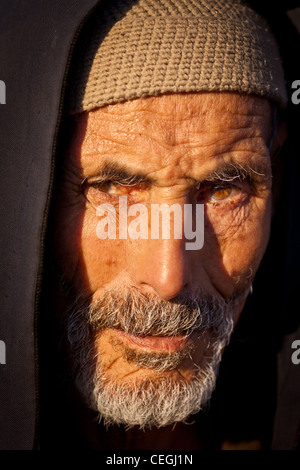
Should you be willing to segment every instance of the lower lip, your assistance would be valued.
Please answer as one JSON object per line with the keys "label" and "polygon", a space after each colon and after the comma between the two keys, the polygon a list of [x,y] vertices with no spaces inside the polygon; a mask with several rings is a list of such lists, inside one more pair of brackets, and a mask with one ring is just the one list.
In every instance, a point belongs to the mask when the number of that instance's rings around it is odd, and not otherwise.
{"label": "lower lip", "polygon": [[189,338],[185,336],[174,336],[170,337],[154,336],[150,336],[140,337],[134,336],[122,331],[118,330],[117,332],[120,337],[124,339],[126,343],[143,348],[150,350],[173,352],[181,350],[186,344]]}

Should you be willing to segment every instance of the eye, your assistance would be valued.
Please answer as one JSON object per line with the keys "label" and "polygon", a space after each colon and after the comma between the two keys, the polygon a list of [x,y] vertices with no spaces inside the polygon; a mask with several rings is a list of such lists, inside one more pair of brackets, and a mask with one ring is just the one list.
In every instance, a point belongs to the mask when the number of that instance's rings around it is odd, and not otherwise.
{"label": "eye", "polygon": [[122,193],[122,190],[126,191],[126,190],[123,186],[119,184],[109,180],[104,180],[106,181],[92,182],[90,185],[92,188],[102,192],[105,193],[113,195]]}
{"label": "eye", "polygon": [[234,184],[221,181],[214,182],[208,182],[199,187],[199,192],[197,198],[197,202],[204,203],[224,203],[228,201],[235,203],[239,202],[244,195],[245,198],[248,193],[249,195],[249,189],[247,183],[239,182]]}
{"label": "eye", "polygon": [[87,187],[95,192],[105,193],[106,195],[113,196],[117,196],[128,195],[134,191],[135,187],[135,186],[131,185],[121,184],[117,182],[109,180],[102,180],[104,181],[100,181],[90,182],[87,186]]}
{"label": "eye", "polygon": [[99,179],[92,181],[85,181],[82,186],[82,191],[86,199],[95,207],[104,201],[108,201],[113,204],[118,203],[120,195],[128,197],[128,203],[131,204],[135,202],[140,202],[147,198],[147,191],[148,187],[146,183],[127,182],[127,181],[122,182],[106,179],[101,180]]}
{"label": "eye", "polygon": [[227,185],[219,185],[212,188],[211,193],[211,198],[216,201],[221,201],[225,200],[231,196],[235,188],[233,186]]}

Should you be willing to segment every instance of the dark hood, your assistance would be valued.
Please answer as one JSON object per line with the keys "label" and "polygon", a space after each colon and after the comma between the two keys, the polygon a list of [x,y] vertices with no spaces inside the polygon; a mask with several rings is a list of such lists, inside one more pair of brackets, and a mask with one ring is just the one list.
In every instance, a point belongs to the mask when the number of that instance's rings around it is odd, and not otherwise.
{"label": "dark hood", "polygon": [[[56,141],[61,118],[62,100],[74,44],[85,19],[100,2],[95,0],[54,0],[50,2],[43,0],[2,0],[0,7],[0,79],[6,83],[6,105],[0,105],[1,173],[0,224],[1,256],[1,288],[0,339],[6,344],[6,364],[0,364],[0,449],[28,449],[39,448],[38,433],[40,415],[38,377],[39,366],[37,342],[37,331],[45,238],[55,165]],[[245,430],[261,424],[266,427],[266,434],[273,437],[273,448],[293,448],[297,446],[300,427],[300,367],[291,363],[291,341],[300,338],[300,317],[295,298],[300,286],[298,268],[300,263],[298,210],[300,201],[298,186],[300,143],[299,137],[300,107],[290,103],[286,112],[289,137],[282,153],[282,190],[275,214],[271,241],[254,285],[254,292],[248,302],[221,368],[218,387],[212,401],[211,424],[231,440],[235,438],[235,429]],[[286,72],[288,94],[291,95],[291,83],[300,78],[298,55],[300,48],[299,32],[286,15],[286,11],[300,6],[298,1],[281,1],[268,8],[259,6],[258,2],[251,2],[269,21],[280,44]]]}
{"label": "dark hood", "polygon": [[93,0],[18,1],[2,0],[0,7],[0,38],[1,42],[0,61],[1,79],[6,83],[6,104],[0,107],[1,125],[1,175],[1,306],[0,323],[1,339],[6,345],[6,365],[1,365],[0,394],[0,449],[29,449],[33,447],[38,403],[36,381],[37,363],[35,343],[36,311],[41,272],[41,260],[46,220],[46,213],[53,170],[53,152],[59,119],[61,96],[70,49],[80,23],[97,2]]}

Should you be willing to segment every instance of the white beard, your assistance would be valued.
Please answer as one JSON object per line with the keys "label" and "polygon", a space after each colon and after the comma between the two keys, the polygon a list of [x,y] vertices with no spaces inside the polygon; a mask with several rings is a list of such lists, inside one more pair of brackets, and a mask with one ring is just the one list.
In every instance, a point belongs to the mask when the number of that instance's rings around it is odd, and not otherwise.
{"label": "white beard", "polygon": [[179,383],[167,376],[141,380],[121,384],[111,380],[105,383],[102,379],[101,367],[95,374],[93,380],[93,391],[90,399],[91,405],[99,414],[105,425],[117,423],[124,424],[127,428],[138,426],[142,429],[154,426],[158,428],[174,423],[186,420],[188,416],[199,412],[208,402],[215,387],[218,368],[215,358],[201,371],[189,382]]}
{"label": "white beard", "polygon": [[[147,367],[153,370],[158,369],[157,375],[152,373],[151,378],[122,381],[107,377],[102,363],[100,354],[95,355],[95,340],[89,325],[90,318],[99,310],[97,306],[81,308],[73,308],[68,317],[68,336],[74,361],[75,382],[86,404],[99,414],[99,418],[105,425],[122,424],[129,428],[135,426],[142,428],[160,427],[186,420],[188,416],[199,412],[208,402],[215,387],[217,375],[223,349],[229,341],[233,328],[233,312],[238,299],[234,299],[227,303],[223,302],[218,305],[218,321],[215,320],[215,310],[210,321],[206,319],[204,330],[210,330],[212,324],[216,324],[212,340],[209,345],[209,352],[202,366],[195,364],[196,373],[190,381],[176,381],[166,372],[162,373],[158,371],[172,369],[172,354],[165,354],[168,365],[164,368],[163,359],[159,360],[159,365],[151,364],[151,354],[149,354],[149,363]],[[122,318],[126,316],[125,309],[122,309]],[[200,323],[195,321],[195,330]],[[203,310],[204,302],[201,307]]]}

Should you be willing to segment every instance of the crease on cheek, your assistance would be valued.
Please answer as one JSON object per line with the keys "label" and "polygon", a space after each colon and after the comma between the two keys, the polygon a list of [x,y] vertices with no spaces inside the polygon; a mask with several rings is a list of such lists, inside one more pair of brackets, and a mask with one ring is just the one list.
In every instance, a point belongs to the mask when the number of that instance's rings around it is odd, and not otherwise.
{"label": "crease on cheek", "polygon": [[229,204],[225,209],[217,209],[213,207],[207,210],[206,217],[206,232],[209,237],[214,237],[223,245],[228,239],[229,241],[243,230],[245,230],[245,225],[248,221],[251,213],[251,209],[249,205],[232,206],[231,208]]}
{"label": "crease on cheek", "polygon": [[263,256],[267,244],[265,238],[264,231],[255,225],[252,230],[243,230],[236,232],[234,237],[227,238],[220,246],[222,253],[222,263],[227,274],[237,285],[241,283],[251,281],[255,274]]}
{"label": "crease on cheek", "polygon": [[254,276],[268,244],[270,228],[270,205],[268,199],[261,201],[253,200],[251,204],[237,208],[230,217],[223,213],[214,214],[209,221],[209,225],[206,233],[208,245],[213,246],[218,250],[218,257],[221,262],[222,270],[237,284],[250,281]]}
{"label": "crease on cheek", "polygon": [[222,240],[226,240],[226,238],[237,236],[241,233],[252,232],[256,234],[257,230],[267,230],[271,219],[271,195],[268,194],[263,197],[249,197],[251,199],[242,201],[238,204],[228,202],[222,209],[222,207],[212,206],[207,209],[207,213],[208,225],[212,233],[213,233]]}

